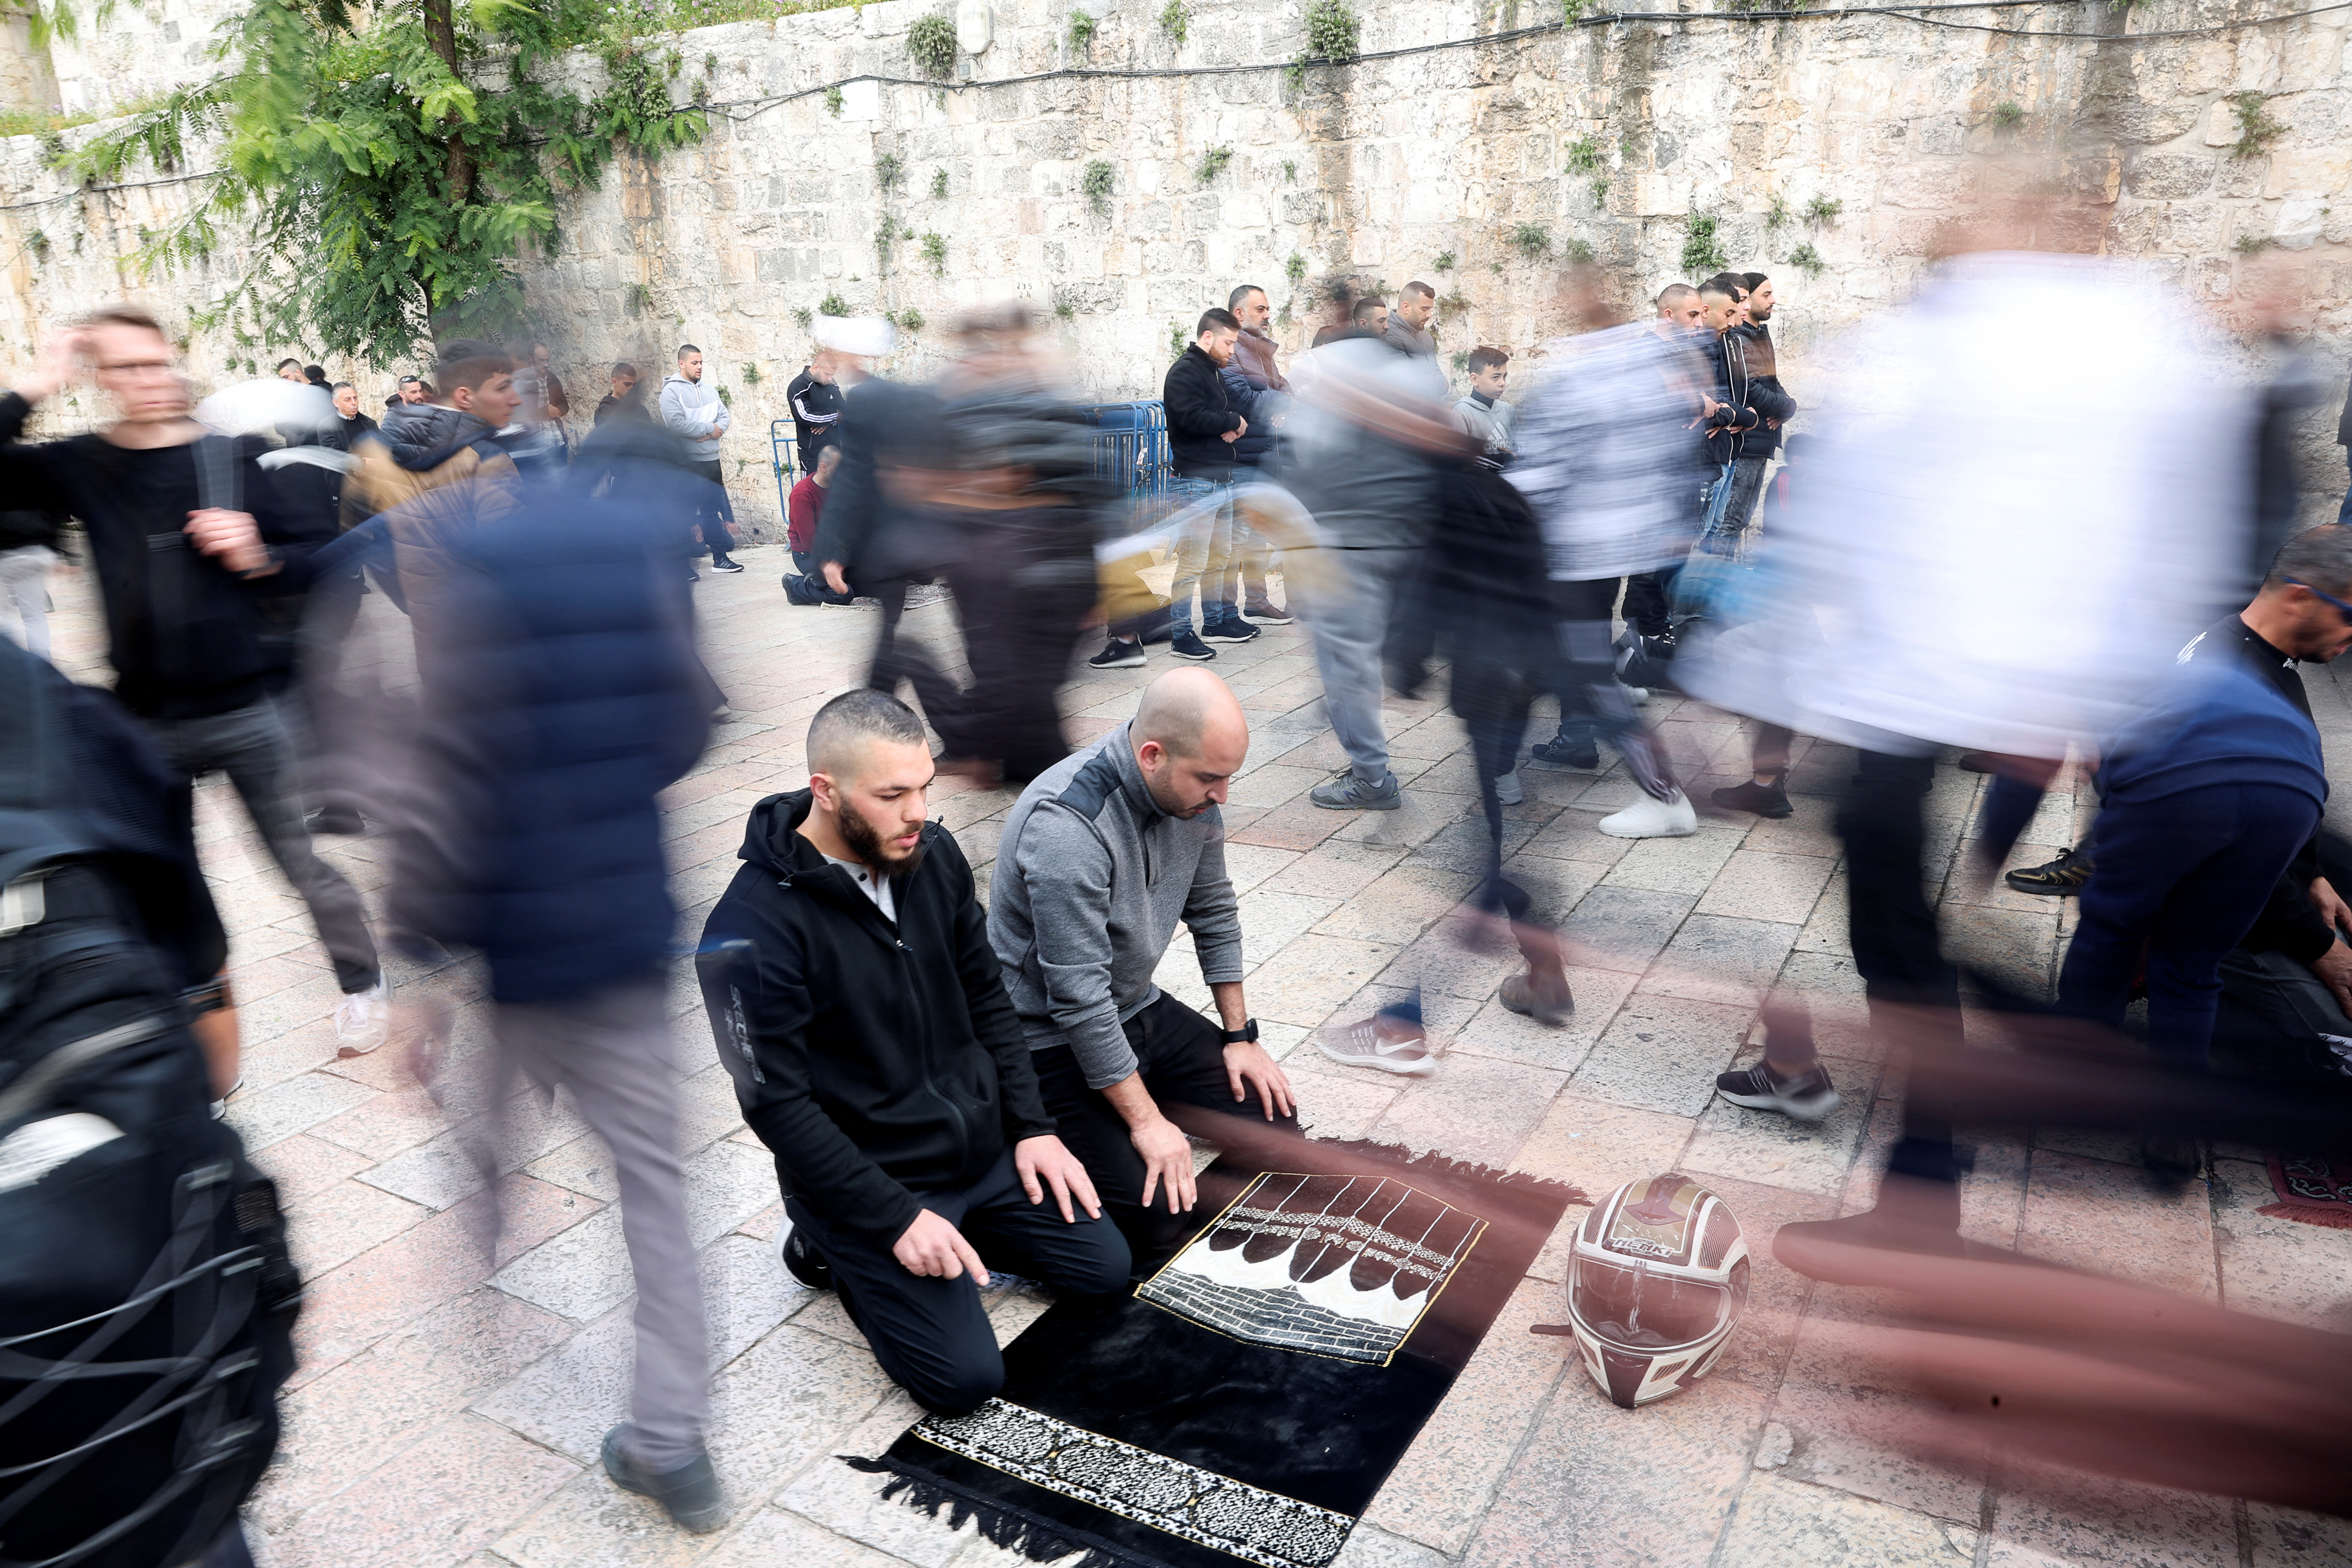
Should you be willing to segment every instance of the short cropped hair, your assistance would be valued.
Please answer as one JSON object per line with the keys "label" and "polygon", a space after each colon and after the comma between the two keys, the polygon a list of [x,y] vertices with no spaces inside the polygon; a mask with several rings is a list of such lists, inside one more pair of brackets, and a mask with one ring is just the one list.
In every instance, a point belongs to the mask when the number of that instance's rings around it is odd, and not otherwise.
{"label": "short cropped hair", "polygon": [[1214,331],[1240,331],[1240,321],[1229,310],[1212,308],[1202,314],[1196,326],[1195,338],[1204,336]]}
{"label": "short cropped hair", "polygon": [[810,771],[837,777],[853,752],[870,741],[881,741],[901,744],[926,742],[922,720],[895,696],[866,688],[843,693],[824,704],[812,719],[806,740],[806,753]]}
{"label": "short cropped hair", "polygon": [[100,308],[79,318],[71,323],[76,328],[84,330],[108,325],[124,326],[146,330],[169,338],[158,319],[143,309],[124,302]]}
{"label": "short cropped hair", "polygon": [[455,339],[437,346],[434,374],[438,385],[437,396],[459,387],[476,390],[496,374],[513,371],[513,359],[502,347],[478,339]]}
{"label": "short cropped hair", "polygon": [[2274,556],[2264,582],[2265,588],[2275,587],[2290,577],[2307,586],[2339,597],[2352,592],[2352,527],[2330,522],[2291,536]]}
{"label": "short cropped hair", "polygon": [[338,392],[341,390],[350,389],[355,390],[349,382],[335,382],[330,388],[331,392]]}
{"label": "short cropped hair", "polygon": [[278,361],[274,367],[275,371],[281,372],[289,365],[301,369],[301,363],[298,358],[290,357]]}
{"label": "short cropped hair", "polygon": [[677,350],[676,357],[680,361],[689,353],[699,353],[703,352],[698,346],[689,342],[681,344]]}
{"label": "short cropped hair", "polygon": [[612,368],[611,374],[616,376],[625,374],[634,378],[642,376],[640,371],[632,362],[615,362]]}
{"label": "short cropped hair", "polygon": [[1698,286],[1697,292],[1702,298],[1712,297],[1738,301],[1744,297],[1744,289],[1735,281],[1726,275],[1720,275],[1709,279]]}
{"label": "short cropped hair", "polygon": [[1356,301],[1350,312],[1350,321],[1360,324],[1368,320],[1374,309],[1385,309],[1386,301],[1379,295],[1368,294]]}
{"label": "short cropped hair", "polygon": [[1402,291],[1403,295],[1419,297],[1433,300],[1437,297],[1433,286],[1423,281],[1414,280],[1407,283]]}
{"label": "short cropped hair", "polygon": [[1659,311],[1666,311],[1678,308],[1685,298],[1696,295],[1698,291],[1687,284],[1678,282],[1669,285],[1657,295],[1654,303]]}
{"label": "short cropped hair", "polygon": [[1507,363],[1510,357],[1507,351],[1497,347],[1487,345],[1481,345],[1471,350],[1467,363],[1467,369],[1474,374],[1489,366],[1500,366]]}
{"label": "short cropped hair", "polygon": [[1251,284],[1242,284],[1234,289],[1229,296],[1227,310],[1237,311],[1251,294],[1265,292],[1261,286]]}

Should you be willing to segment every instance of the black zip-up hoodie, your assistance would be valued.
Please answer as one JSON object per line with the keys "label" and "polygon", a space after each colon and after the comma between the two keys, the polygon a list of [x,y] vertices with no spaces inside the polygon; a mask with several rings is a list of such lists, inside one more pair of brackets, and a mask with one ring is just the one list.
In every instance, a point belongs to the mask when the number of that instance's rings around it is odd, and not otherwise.
{"label": "black zip-up hoodie", "polygon": [[[702,940],[704,1000],[749,1124],[775,1155],[782,1188],[835,1223],[889,1243],[915,1219],[920,1194],[965,1186],[983,1174],[1010,1142],[1055,1132],[976,896],[972,873],[953,837],[937,824],[926,826],[919,868],[894,879],[895,923],[797,831],[813,806],[806,789],[767,797],[751,809],[740,858],[746,862],[707,921]],[[726,942],[741,940],[751,949],[731,963],[718,959]]]}

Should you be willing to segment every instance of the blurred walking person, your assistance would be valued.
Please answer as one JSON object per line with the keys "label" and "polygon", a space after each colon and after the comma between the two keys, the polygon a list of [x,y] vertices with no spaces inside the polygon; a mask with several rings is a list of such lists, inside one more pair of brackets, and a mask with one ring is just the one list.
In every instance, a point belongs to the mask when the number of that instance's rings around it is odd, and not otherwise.
{"label": "blurred walking person", "polygon": [[1673,568],[1687,554],[1697,521],[1692,503],[1696,429],[1712,411],[1694,353],[1681,336],[1661,336],[1650,323],[1620,322],[1601,299],[1597,274],[1577,268],[1562,279],[1571,316],[1589,329],[1547,346],[1554,373],[1524,405],[1516,426],[1519,459],[1507,476],[1529,500],[1542,526],[1560,679],[1561,742],[1574,742],[1570,725],[1586,724],[1622,754],[1642,798],[1597,823],[1600,832],[1622,837],[1681,837],[1696,832],[1697,818],[1654,734],[1640,721],[1616,673],[1612,619],[1622,578]]}
{"label": "blurred walking person", "polygon": [[[676,1145],[677,1072],[664,969],[677,914],[669,895],[657,793],[689,771],[708,740],[709,683],[693,645],[690,595],[675,572],[674,542],[699,505],[700,481],[643,443],[654,433],[626,422],[591,437],[622,448],[584,457],[556,489],[530,497],[494,528],[470,530],[448,541],[454,574],[435,622],[447,652],[426,673],[420,747],[430,793],[425,817],[396,861],[390,902],[396,927],[427,942],[479,950],[488,973],[495,1041],[486,1061],[441,1063],[435,1019],[410,1018],[421,1077],[446,1094],[448,1072],[480,1068],[488,1115],[470,1148],[484,1181],[496,1186],[517,1080],[566,1092],[612,1153],[637,1304],[630,1421],[604,1436],[603,1466],[618,1486],[652,1497],[686,1530],[704,1532],[723,1523],[725,1511],[704,1438],[709,1409],[703,1309]],[[589,493],[609,475],[609,494]]]}
{"label": "blurred walking person", "polygon": [[[1854,748],[1857,761],[1836,817],[1849,868],[1850,942],[1877,1027],[1935,1052],[1962,1039],[1958,973],[1940,948],[1937,913],[1923,892],[1928,849],[1924,809],[1941,747],[1980,749],[2046,778],[2075,745],[2094,746],[2139,716],[2153,685],[2200,626],[2242,552],[2251,405],[2191,336],[2147,334],[2146,321],[2192,319],[2189,304],[2132,269],[2084,257],[2000,252],[2018,237],[2057,223],[2046,198],[2029,198],[2013,212],[1990,215],[1969,251],[1954,256],[1911,303],[1861,328],[1827,359],[1838,371],[1820,444],[1808,444],[1807,481],[1777,550],[1786,588],[1766,647],[1784,668],[1759,657],[1752,691],[1710,690],[1710,700]],[[1930,1096],[1911,1094],[1874,1214],[1829,1223],[1865,1232],[1890,1222],[1956,1229],[1959,1168],[1948,1115]],[[2068,613],[2053,616],[2016,595],[2016,563],[2068,584]],[[1769,1045],[1767,1062],[1781,1074],[1815,1068],[1809,1039]],[[2115,386],[2133,388],[2136,417],[2118,424],[2101,406]]]}
{"label": "blurred walking person", "polygon": [[[19,503],[64,510],[83,520],[103,606],[117,692],[169,763],[191,781],[215,771],[227,774],[273,859],[308,907],[343,995],[334,1017],[342,1048],[367,1051],[382,1042],[387,1020],[383,974],[358,891],[314,853],[302,820],[293,745],[277,705],[291,679],[292,647],[268,635],[263,599],[299,591],[299,577],[287,572],[324,542],[323,520],[294,513],[258,459],[265,447],[253,438],[214,436],[194,419],[188,388],[163,328],[143,310],[119,305],[96,313],[51,341],[35,374],[0,400],[0,481]],[[34,406],[64,387],[80,358],[118,416],[101,430],[37,446],[18,439]]]}

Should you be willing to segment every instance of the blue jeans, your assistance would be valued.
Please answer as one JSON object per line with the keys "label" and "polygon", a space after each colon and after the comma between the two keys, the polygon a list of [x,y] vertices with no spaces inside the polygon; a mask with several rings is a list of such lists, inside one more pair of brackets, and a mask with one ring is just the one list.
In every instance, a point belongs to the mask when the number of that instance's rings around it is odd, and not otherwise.
{"label": "blue jeans", "polygon": [[1239,616],[1232,600],[1214,596],[1224,592],[1228,568],[1234,558],[1234,519],[1229,482],[1179,476],[1170,481],[1168,493],[1188,503],[1176,518],[1184,520],[1172,542],[1178,562],[1170,594],[1171,631],[1179,637],[1193,631],[1192,604],[1197,588],[1201,597],[1201,628],[1206,631]]}

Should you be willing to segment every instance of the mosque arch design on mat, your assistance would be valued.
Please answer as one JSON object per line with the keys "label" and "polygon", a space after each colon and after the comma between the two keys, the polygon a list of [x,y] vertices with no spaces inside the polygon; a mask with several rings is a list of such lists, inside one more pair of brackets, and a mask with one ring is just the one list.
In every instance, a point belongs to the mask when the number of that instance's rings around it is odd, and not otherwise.
{"label": "mosque arch design on mat", "polygon": [[1257,1177],[1218,1218],[1136,1292],[1139,1299],[1231,1338],[1271,1347],[1377,1365],[1388,1364],[1475,1246],[1487,1222],[1397,1180],[1374,1177],[1270,1173]]}

